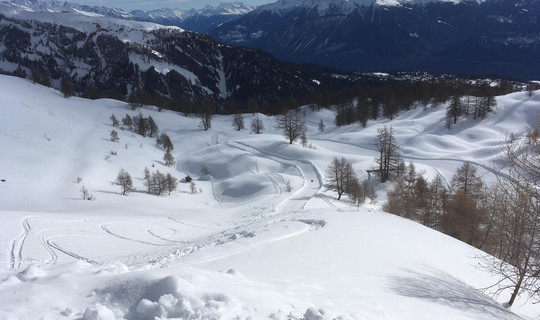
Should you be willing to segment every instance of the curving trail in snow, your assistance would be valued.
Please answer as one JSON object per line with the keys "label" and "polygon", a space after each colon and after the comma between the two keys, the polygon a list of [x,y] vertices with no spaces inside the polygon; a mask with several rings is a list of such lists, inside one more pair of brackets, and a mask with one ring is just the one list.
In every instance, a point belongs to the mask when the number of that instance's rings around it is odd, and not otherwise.
{"label": "curving trail in snow", "polygon": [[[309,200],[312,197],[319,192],[323,185],[322,176],[314,164],[307,160],[300,159],[298,160],[285,157],[281,155],[269,152],[247,144],[240,141],[235,141],[228,144],[230,146],[259,157],[273,160],[283,165],[293,166],[298,170],[303,181],[303,185],[284,200],[275,205],[276,211],[278,213],[293,212],[303,210],[305,205]],[[281,193],[281,189],[280,184],[277,183],[274,174],[269,174],[267,177],[275,187],[276,193]]]}
{"label": "curving trail in snow", "polygon": [[48,253],[50,257],[50,258],[47,262],[52,263],[56,263],[58,259],[58,256],[51,246],[48,241],[48,239],[45,239],[43,233],[47,231],[48,230],[43,230],[37,233],[37,234],[39,241]]}
{"label": "curving trail in snow", "polygon": [[23,261],[23,250],[26,239],[31,229],[29,221],[29,216],[23,220],[23,232],[18,238],[13,240],[10,252],[10,268],[12,269],[19,268]]}
{"label": "curving trail in snow", "polygon": [[45,241],[46,244],[51,250],[54,249],[62,253],[75,259],[83,261],[93,265],[97,265],[99,264],[97,261],[83,257],[68,250],[55,243],[55,242],[50,239],[49,239]]}
{"label": "curving trail in snow", "polygon": [[108,225],[113,224],[117,224],[120,222],[111,222],[109,223],[101,224],[101,229],[111,236],[121,239],[133,242],[135,242],[147,245],[156,246],[161,246],[170,245],[168,244],[160,244],[149,242],[142,240],[134,239],[129,237],[123,236],[110,230],[108,226]]}

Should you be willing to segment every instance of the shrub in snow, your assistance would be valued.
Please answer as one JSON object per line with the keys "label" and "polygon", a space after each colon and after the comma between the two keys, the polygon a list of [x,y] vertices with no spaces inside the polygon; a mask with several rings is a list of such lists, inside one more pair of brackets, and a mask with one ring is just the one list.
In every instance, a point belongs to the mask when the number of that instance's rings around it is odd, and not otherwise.
{"label": "shrub in snow", "polygon": [[201,165],[200,172],[202,176],[205,176],[210,175],[211,172],[210,171],[208,167],[204,165]]}
{"label": "shrub in snow", "polygon": [[119,122],[117,118],[116,118],[114,114],[112,114],[110,118],[111,121],[113,126],[116,127],[120,126],[119,125]]}
{"label": "shrub in snow", "polygon": [[192,194],[196,194],[198,190],[197,191],[197,187],[196,185],[192,180],[190,183],[190,193]]}
{"label": "shrub in snow", "polygon": [[89,192],[85,187],[86,186],[82,186],[81,190],[81,195],[83,200],[95,200],[95,197],[91,194]]}
{"label": "shrub in snow", "polygon": [[110,139],[112,142],[116,142],[120,140],[119,139],[118,132],[116,130],[112,130],[110,133]]}

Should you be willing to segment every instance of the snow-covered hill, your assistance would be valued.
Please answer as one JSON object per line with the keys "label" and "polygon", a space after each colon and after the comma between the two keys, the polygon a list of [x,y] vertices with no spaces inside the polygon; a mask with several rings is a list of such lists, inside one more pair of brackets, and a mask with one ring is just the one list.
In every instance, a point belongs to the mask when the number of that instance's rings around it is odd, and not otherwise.
{"label": "snow-covered hill", "polygon": [[[377,202],[355,207],[335,200],[335,195],[324,187],[324,172],[334,156],[343,156],[351,161],[360,179],[367,176],[364,170],[373,166],[375,154],[372,142],[378,127],[392,125],[405,157],[428,175],[441,174],[447,181],[464,161],[475,162],[486,177],[492,174],[487,168],[499,153],[500,135],[510,131],[520,136],[534,121],[540,105],[540,91],[530,98],[523,92],[497,98],[497,111],[481,121],[463,121],[448,132],[444,127],[444,109],[420,108],[402,113],[393,120],[370,122],[365,130],[356,125],[338,128],[332,124],[334,113],[330,110],[313,111],[306,107],[307,136],[314,149],[289,144],[274,127],[275,118],[257,114],[244,114],[246,125],[257,115],[266,126],[261,136],[231,129],[231,116],[215,116],[209,132],[198,128],[199,119],[148,107],[133,111],[123,102],[106,99],[92,101],[79,98],[64,98],[59,92],[19,78],[0,76],[2,115],[0,119],[0,179],[0,245],[0,319],[434,319],[520,319],[479,290],[499,280],[477,267],[479,250],[413,222],[380,211],[384,186]],[[162,159],[164,151],[155,145],[155,140],[112,126],[109,118],[113,113],[119,119],[140,113],[151,117],[173,141],[176,166],[166,168]],[[155,196],[145,193],[143,168],[147,167],[182,179],[187,175],[193,176],[198,192],[191,195],[189,184],[182,182],[172,195]],[[114,182],[121,167],[131,174],[136,190],[125,197]],[[530,304],[515,303],[514,311],[523,316],[537,313]],[[82,200],[80,191],[83,186],[96,198],[92,201]],[[120,140],[112,143],[108,133],[117,129]],[[322,133],[317,128],[321,119],[328,125]],[[210,174],[201,177],[201,165],[208,167]],[[293,191],[285,191],[288,180]]]}
{"label": "snow-covered hill", "polygon": [[353,83],[347,77],[335,78],[332,71],[316,68],[311,68],[280,62],[268,54],[259,50],[226,45],[203,34],[183,30],[177,27],[167,27],[153,23],[69,12],[27,11],[12,11],[0,3],[0,73],[33,79],[37,82],[59,88],[62,81],[70,82],[74,95],[89,97],[112,97],[123,100],[133,98],[173,109],[199,112],[202,102],[212,101],[220,109],[227,100],[244,101],[257,98],[257,103],[262,104],[287,98],[292,95],[302,96],[312,91],[346,87]]}

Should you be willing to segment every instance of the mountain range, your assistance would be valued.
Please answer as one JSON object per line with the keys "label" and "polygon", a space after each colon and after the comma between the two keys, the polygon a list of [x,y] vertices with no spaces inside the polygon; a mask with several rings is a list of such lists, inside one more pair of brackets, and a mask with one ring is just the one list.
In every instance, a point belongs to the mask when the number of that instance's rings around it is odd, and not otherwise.
{"label": "mountain range", "polygon": [[30,11],[39,12],[68,12],[93,16],[98,16],[156,23],[167,26],[177,26],[187,30],[202,32],[207,32],[221,24],[235,19],[255,9],[255,7],[239,2],[224,2],[215,7],[208,5],[201,9],[192,9],[186,10],[175,8],[166,8],[147,10],[139,10],[127,11],[117,8],[111,8],[102,6],[88,5],[65,1],[51,0],[8,0],[4,1],[0,1],[0,4],[9,6],[12,12]]}
{"label": "mountain range", "polygon": [[[344,72],[337,76],[332,72],[318,68],[308,68],[281,62],[263,51],[242,47],[226,45],[203,34],[184,30],[177,27],[165,27],[161,25],[80,12],[75,8],[71,11],[45,11],[15,10],[13,4],[0,4],[0,12],[10,16],[0,15],[0,38],[3,45],[0,49],[0,69],[3,73],[36,78],[36,74],[58,89],[62,78],[69,78],[75,93],[88,96],[89,87],[98,91],[99,95],[125,99],[136,90],[142,90],[152,96],[175,100],[179,103],[198,102],[209,100],[220,106],[227,98],[245,102],[250,97],[261,103],[275,101],[294,95],[300,95],[316,90],[344,87],[351,84]],[[151,104],[158,104],[159,100],[147,101]]]}
{"label": "mountain range", "polygon": [[476,74],[494,74],[526,79],[540,78],[540,49],[537,44],[540,39],[540,2],[529,0],[487,0],[483,1],[469,0],[456,1],[342,0],[281,0],[274,3],[261,6],[237,19],[220,25],[208,34],[230,44],[253,47],[267,51],[279,59],[299,63],[312,63],[335,68],[358,71],[416,70],[432,72],[446,72]]}

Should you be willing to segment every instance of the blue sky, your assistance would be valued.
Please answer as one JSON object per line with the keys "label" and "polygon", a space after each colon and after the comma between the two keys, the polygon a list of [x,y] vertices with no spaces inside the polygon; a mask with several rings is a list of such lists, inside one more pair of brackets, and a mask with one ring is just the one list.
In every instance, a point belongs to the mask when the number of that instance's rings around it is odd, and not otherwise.
{"label": "blue sky", "polygon": [[220,2],[243,2],[252,5],[259,5],[278,1],[276,0],[71,0],[71,2],[75,2],[83,4],[104,6],[109,7],[120,8],[128,11],[136,9],[148,9],[171,8],[189,9],[193,8],[200,9],[207,5],[217,6]]}

